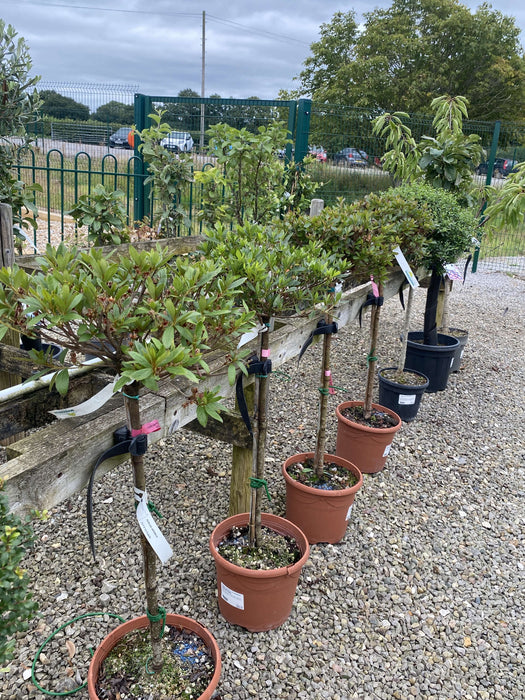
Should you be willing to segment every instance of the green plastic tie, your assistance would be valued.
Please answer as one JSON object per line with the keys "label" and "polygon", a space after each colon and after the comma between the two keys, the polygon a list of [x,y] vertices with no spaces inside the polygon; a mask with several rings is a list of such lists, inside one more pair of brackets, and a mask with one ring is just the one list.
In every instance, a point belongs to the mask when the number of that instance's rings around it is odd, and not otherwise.
{"label": "green plastic tie", "polygon": [[162,627],[160,635],[160,638],[162,638],[164,634],[165,627],[166,621],[166,609],[159,605],[157,610],[159,611],[156,615],[152,615],[147,608],[146,611],[147,616],[151,623],[154,623],[162,620]]}
{"label": "green plastic tie", "polygon": [[135,396],[129,395],[123,391],[122,390],[122,395],[130,399],[134,399],[137,400],[141,397],[138,395],[133,395]]}
{"label": "green plastic tie", "polygon": [[[321,394],[324,395],[329,395],[330,391],[329,388],[319,387],[318,389]],[[334,389],[336,388],[332,386],[331,388]]]}
{"label": "green plastic tie", "polygon": [[265,489],[268,500],[271,501],[271,497],[268,488],[267,482],[265,479],[261,479],[253,477],[251,477],[250,482],[250,487],[253,488],[257,489],[263,487]]}
{"label": "green plastic tie", "polygon": [[367,355],[367,363],[369,364],[378,360],[378,357],[372,354],[368,354],[370,355]]}
{"label": "green plastic tie", "polygon": [[148,501],[147,506],[149,511],[156,514],[159,518],[163,518],[162,514],[160,512],[157,508],[152,501]]}
{"label": "green plastic tie", "polygon": [[285,381],[291,381],[292,377],[287,373],[281,370],[275,370],[272,374],[277,375]]}

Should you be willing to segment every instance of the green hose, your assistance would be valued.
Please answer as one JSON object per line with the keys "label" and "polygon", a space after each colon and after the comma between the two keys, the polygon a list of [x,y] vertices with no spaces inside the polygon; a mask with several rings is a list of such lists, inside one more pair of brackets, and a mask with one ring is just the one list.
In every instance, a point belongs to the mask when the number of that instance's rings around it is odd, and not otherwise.
{"label": "green hose", "polygon": [[43,693],[47,695],[58,696],[68,696],[77,692],[86,687],[87,683],[87,680],[81,685],[74,689],[69,691],[59,692],[50,691],[46,690],[40,686],[36,679],[35,670],[36,664],[45,646],[61,631],[68,626],[82,619],[97,616],[102,616],[106,615],[109,617],[118,619],[122,623],[126,621],[115,613],[93,612],[91,613],[87,613],[76,617],[67,622],[57,629],[45,640],[38,650],[32,664],[31,673],[31,678],[34,685]]}

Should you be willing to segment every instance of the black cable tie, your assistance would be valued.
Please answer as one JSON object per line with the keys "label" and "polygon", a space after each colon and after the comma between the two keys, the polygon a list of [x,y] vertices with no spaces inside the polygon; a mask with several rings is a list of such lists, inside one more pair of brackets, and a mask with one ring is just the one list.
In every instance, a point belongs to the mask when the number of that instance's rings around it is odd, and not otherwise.
{"label": "black cable tie", "polygon": [[398,292],[400,301],[403,311],[405,310],[404,295],[403,290],[406,283],[407,282],[403,281],[400,286]]}
{"label": "black cable tie", "polygon": [[312,330],[308,337],[305,341],[302,347],[298,357],[298,364],[302,357],[305,352],[311,344],[313,340],[314,336],[321,335],[326,335],[338,332],[338,326],[335,321],[331,323],[327,324],[325,320],[321,319],[317,324],[316,328]]}
{"label": "black cable tie", "polygon": [[361,306],[359,310],[359,324],[361,328],[362,322],[362,309],[368,306],[374,305],[379,307],[383,305],[385,299],[381,296],[376,297],[372,292],[369,292],[365,301]]}
{"label": "black cable tie", "polygon": [[466,260],[463,273],[463,285],[465,284],[466,276],[468,271],[468,267],[473,256],[471,255],[473,254],[469,254]]}
{"label": "black cable tie", "polygon": [[141,435],[131,438],[131,434],[126,425],[114,430],[113,437],[115,444],[103,452],[98,458],[91,472],[87,490],[86,517],[90,546],[94,561],[96,561],[96,554],[94,542],[93,521],[93,511],[92,494],[96,471],[101,464],[107,459],[127,453],[137,456],[143,455],[147,449],[147,435]]}
{"label": "black cable tie", "polygon": [[[251,436],[253,437],[253,431],[244,393],[243,384],[243,373],[240,373],[237,379],[236,386],[236,396],[237,402],[241,416]],[[272,370],[272,364],[271,359],[267,358],[263,361],[259,360],[258,355],[254,355],[248,360],[247,371],[248,375],[256,374],[266,376],[270,374]]]}

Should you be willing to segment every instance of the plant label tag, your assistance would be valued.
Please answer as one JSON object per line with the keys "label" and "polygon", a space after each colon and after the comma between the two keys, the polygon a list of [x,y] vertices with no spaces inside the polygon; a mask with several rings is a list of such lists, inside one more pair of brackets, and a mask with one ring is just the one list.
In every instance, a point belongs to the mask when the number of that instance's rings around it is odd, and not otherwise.
{"label": "plant label tag", "polygon": [[419,283],[417,279],[411,269],[406,259],[399,246],[396,246],[393,251],[397,261],[407,280],[411,287],[414,289],[418,287]]}
{"label": "plant label tag", "polygon": [[454,355],[451,359],[450,364],[450,366],[451,368],[454,362],[455,358]]}
{"label": "plant label tag", "polygon": [[391,447],[392,443],[390,443],[390,444],[386,446],[382,456],[385,457],[389,454]]}
{"label": "plant label tag", "polygon": [[135,487],[135,499],[138,503],[136,511],[136,514],[140,529],[162,563],[165,564],[173,554],[171,547],[153,519],[152,515],[148,508],[148,499],[146,491],[142,491]]}
{"label": "plant label tag", "polygon": [[411,405],[415,404],[416,399],[416,395],[415,394],[411,395],[406,395],[400,394],[399,397],[399,402],[398,400],[399,405]]}
{"label": "plant label tag", "polygon": [[113,381],[108,384],[101,390],[90,398],[82,403],[75,406],[63,409],[51,410],[49,412],[59,419],[63,419],[71,417],[84,416],[97,410],[107,402],[114,394],[114,386],[118,378],[118,375]]}
{"label": "plant label tag", "polygon": [[244,595],[233,590],[228,587],[221,581],[221,595],[222,599],[232,606],[240,610],[244,610]]}
{"label": "plant label tag", "polygon": [[460,281],[463,279],[460,270],[453,264],[445,264],[444,266],[447,277],[451,280],[456,280]]}
{"label": "plant label tag", "polygon": [[460,359],[462,358],[464,353],[464,349],[462,349],[460,353]]}
{"label": "plant label tag", "polygon": [[253,326],[253,329],[241,335],[237,347],[240,348],[248,343],[252,340],[258,337],[259,333],[266,329],[264,325]]}
{"label": "plant label tag", "polygon": [[350,519],[353,506],[353,504],[349,506],[346,516],[346,521],[348,521]]}

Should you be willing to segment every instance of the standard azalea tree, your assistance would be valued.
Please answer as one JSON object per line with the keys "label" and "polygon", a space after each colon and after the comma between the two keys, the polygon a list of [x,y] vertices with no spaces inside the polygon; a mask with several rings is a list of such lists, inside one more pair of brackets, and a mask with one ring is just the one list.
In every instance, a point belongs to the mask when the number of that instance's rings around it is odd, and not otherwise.
{"label": "standard azalea tree", "polygon": [[[214,261],[191,261],[187,258],[175,258],[172,253],[160,248],[147,252],[140,252],[131,247],[127,254],[105,255],[95,248],[86,252],[61,246],[57,250],[49,246],[40,261],[41,269],[31,275],[16,266],[0,270],[0,336],[9,328],[25,335],[59,343],[69,353],[68,358],[74,365],[80,363],[85,353],[96,356],[102,365],[113,370],[116,376],[114,390],[123,392],[129,430],[133,436],[141,432],[140,395],[142,387],[155,390],[162,378],[183,377],[196,386],[193,391],[188,390],[188,401],[197,404],[197,416],[204,424],[209,416],[219,418],[220,398],[216,390],[198,391],[199,381],[209,376],[212,370],[205,359],[211,349],[222,351],[219,355],[235,368],[243,365],[241,353],[237,348],[239,336],[253,326],[253,316],[237,298],[241,280]],[[147,606],[151,621],[152,669],[156,672],[162,669],[161,637],[162,613],[157,596],[156,553],[146,538],[141,532]],[[146,498],[146,482],[143,449],[130,450],[136,492]],[[52,365],[54,375],[51,383],[63,395],[68,390],[69,374],[67,367]],[[47,366],[50,359],[41,351],[32,351],[33,360]]]}
{"label": "standard azalea tree", "polygon": [[341,272],[326,253],[313,240],[301,248],[292,244],[288,233],[278,226],[268,227],[252,224],[231,228],[220,225],[210,232],[202,248],[203,254],[245,280],[242,286],[242,298],[249,308],[255,312],[260,325],[258,359],[266,369],[260,370],[256,376],[257,385],[256,416],[254,431],[254,476],[250,517],[250,544],[256,547],[261,540],[262,485],[264,480],[269,374],[271,370],[269,326],[275,317],[288,317],[296,313],[309,313],[318,302],[330,295],[330,289]]}

